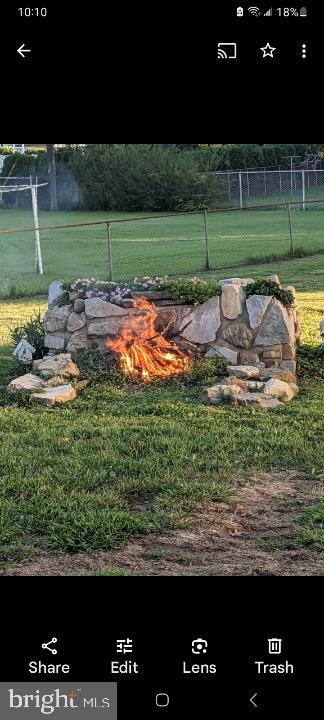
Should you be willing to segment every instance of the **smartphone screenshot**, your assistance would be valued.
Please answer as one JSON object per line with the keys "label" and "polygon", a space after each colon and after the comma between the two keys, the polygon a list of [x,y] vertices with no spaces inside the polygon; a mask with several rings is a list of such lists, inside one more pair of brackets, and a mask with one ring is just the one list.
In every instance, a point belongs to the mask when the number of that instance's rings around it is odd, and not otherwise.
{"label": "smartphone screenshot", "polygon": [[[0,144],[0,579],[3,651],[0,655],[0,720],[75,717],[90,720],[254,718],[319,718],[322,706],[321,681],[323,672],[321,604],[324,564],[324,144],[273,143],[273,133],[264,127],[269,143],[206,144],[90,143],[40,144]],[[1,129],[4,134],[68,132],[63,100],[52,112],[58,128],[50,131],[45,112],[33,128]],[[287,132],[289,139],[317,139],[320,132],[309,127]],[[35,62],[40,46],[21,35]],[[266,33],[260,41],[277,47],[279,35]],[[231,23],[259,21],[252,13]],[[227,43],[219,62],[231,63]],[[36,86],[39,103],[46,86]],[[94,96],[87,95],[88,106],[95,109]],[[33,108],[32,86],[26,83]],[[28,54],[16,62],[30,63]],[[17,85],[17,102],[24,104]],[[12,108],[7,113],[13,126]]]}

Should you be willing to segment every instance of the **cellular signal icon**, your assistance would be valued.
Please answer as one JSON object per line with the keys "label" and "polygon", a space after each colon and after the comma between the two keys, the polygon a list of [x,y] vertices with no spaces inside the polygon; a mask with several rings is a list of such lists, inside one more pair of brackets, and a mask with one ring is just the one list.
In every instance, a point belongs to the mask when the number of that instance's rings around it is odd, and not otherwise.
{"label": "cellular signal icon", "polygon": [[265,17],[269,17],[272,16],[273,12],[271,7],[270,9],[265,12],[264,15]]}

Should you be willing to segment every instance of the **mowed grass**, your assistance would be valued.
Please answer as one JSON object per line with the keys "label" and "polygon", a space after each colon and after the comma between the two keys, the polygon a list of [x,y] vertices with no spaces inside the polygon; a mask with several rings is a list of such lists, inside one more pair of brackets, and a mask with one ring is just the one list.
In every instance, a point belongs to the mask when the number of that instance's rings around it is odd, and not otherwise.
{"label": "mowed grass", "polygon": [[[40,226],[58,225],[124,219],[129,221],[111,225],[113,268],[113,273],[116,280],[128,279],[136,276],[193,273],[202,272],[206,266],[205,232],[203,216],[198,214],[173,217],[154,217],[145,221],[141,213],[60,212],[56,214],[41,212],[39,218]],[[41,232],[44,273],[42,277],[34,273],[34,240],[33,231],[7,236],[1,234],[1,230],[16,228],[32,227],[32,215],[29,211],[6,210],[0,209],[0,292],[1,297],[12,296],[18,293],[28,295],[46,292],[50,281],[56,279],[73,280],[74,276],[108,278],[107,224],[72,228],[65,228]],[[208,226],[210,261],[213,268],[245,263],[250,259],[253,268],[253,260],[271,256],[281,256],[289,251],[290,241],[287,210],[280,210],[208,213]],[[295,247],[311,252],[323,251],[324,247],[324,203],[306,212],[298,210],[292,212],[292,223]],[[318,255],[315,261],[316,269],[323,270],[324,258]],[[259,274],[264,274],[262,269],[256,268]]]}
{"label": "mowed grass", "polygon": [[[199,398],[201,388],[216,381],[218,370],[212,359],[203,362],[184,379],[146,385],[138,395],[127,394],[121,385],[107,381],[90,386],[72,403],[52,409],[33,406],[27,398],[12,399],[0,394],[0,553],[3,563],[45,552],[75,552],[109,548],[143,533],[161,533],[189,523],[196,506],[206,501],[218,503],[232,500],[235,482],[245,480],[256,471],[295,469],[316,480],[323,468],[324,396],[323,382],[301,379],[301,392],[293,402],[269,414],[252,409],[204,406]],[[2,384],[17,372],[8,343],[10,327],[28,318],[33,310],[45,308],[45,299],[33,298],[25,301],[8,301],[0,303],[0,326],[1,340],[0,363]],[[298,294],[303,344],[319,345],[318,322],[323,315],[324,292]]]}

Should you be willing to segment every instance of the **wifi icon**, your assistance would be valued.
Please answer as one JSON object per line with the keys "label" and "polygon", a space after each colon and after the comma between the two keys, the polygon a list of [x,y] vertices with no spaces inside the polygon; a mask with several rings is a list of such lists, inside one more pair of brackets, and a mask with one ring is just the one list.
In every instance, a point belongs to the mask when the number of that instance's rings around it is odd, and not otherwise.
{"label": "wifi icon", "polygon": [[248,12],[253,15],[256,16],[260,16],[261,14],[260,9],[257,7],[250,7],[249,9],[248,7]]}

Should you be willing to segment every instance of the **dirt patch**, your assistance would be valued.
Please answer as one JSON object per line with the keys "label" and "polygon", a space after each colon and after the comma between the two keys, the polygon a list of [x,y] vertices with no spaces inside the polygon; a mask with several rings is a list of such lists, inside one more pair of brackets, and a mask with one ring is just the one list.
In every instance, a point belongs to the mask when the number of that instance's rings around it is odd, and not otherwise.
{"label": "dirt patch", "polygon": [[206,503],[187,528],[156,536],[146,536],[110,551],[70,556],[44,555],[29,561],[14,564],[0,575],[59,575],[84,574],[115,568],[140,575],[193,576],[215,576],[268,575],[273,576],[324,575],[324,555],[307,547],[273,547],[278,541],[285,541],[292,537],[295,528],[294,522],[302,507],[316,504],[321,485],[292,471],[270,474],[264,473],[250,480],[249,485],[240,486],[238,482],[235,503],[229,504]]}

